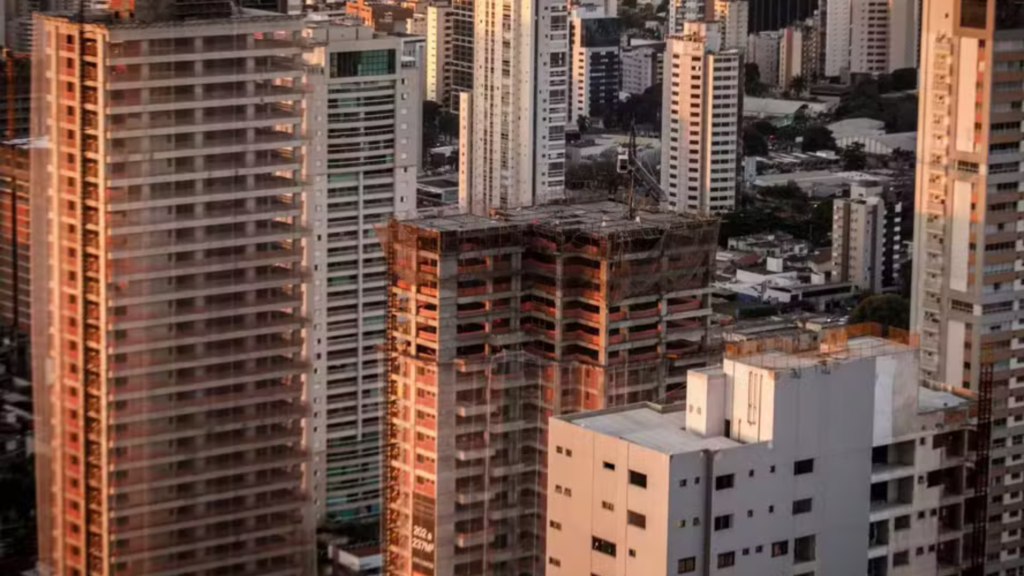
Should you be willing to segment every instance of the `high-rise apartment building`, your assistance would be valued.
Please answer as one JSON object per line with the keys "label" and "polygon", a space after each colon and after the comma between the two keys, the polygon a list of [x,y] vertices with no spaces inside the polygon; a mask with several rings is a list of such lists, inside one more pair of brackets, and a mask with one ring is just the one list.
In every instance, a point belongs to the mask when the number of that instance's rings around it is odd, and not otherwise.
{"label": "high-rise apartment building", "polygon": [[861,180],[851,185],[850,197],[833,199],[832,263],[834,280],[841,282],[850,282],[860,291],[868,293],[879,293],[900,288],[900,265],[903,258],[902,235],[903,204],[884,190],[882,184],[874,180]]}
{"label": "high-rise apartment building", "polygon": [[303,106],[302,19],[276,15],[251,15],[227,2],[119,2],[119,13],[57,13],[36,16],[34,134],[48,144],[32,152],[33,346],[41,564],[49,574],[305,576],[314,573],[314,530],[310,412],[324,407],[311,405],[308,393],[303,254]]}
{"label": "high-rise apartment building", "polygon": [[421,145],[421,70],[414,55],[406,54],[405,39],[374,32],[372,28],[323,22],[308,25],[306,135],[311,141],[306,163],[306,181],[310,188],[306,214],[310,234],[307,266],[312,269],[313,281],[309,287],[314,320],[310,338],[310,353],[319,369],[310,376],[311,390],[322,399],[315,424],[325,431],[325,477],[320,483],[324,517],[333,523],[371,521],[379,519],[384,378],[379,348],[384,342],[387,292],[385,258],[374,227],[381,226],[393,215],[406,216],[416,208],[416,177]]}
{"label": "high-rise apartment building", "polygon": [[777,84],[779,76],[779,48],[782,35],[780,31],[767,31],[749,35],[747,41],[744,63],[756,64],[760,77],[760,81],[765,85],[773,86]]}
{"label": "high-rise apartment building", "polygon": [[971,473],[967,398],[918,386],[916,349],[901,342],[856,333],[838,340],[835,332],[860,329],[855,326],[826,331],[819,351],[779,336],[776,342],[752,341],[729,346],[748,350],[715,367],[691,371],[685,403],[669,406],[641,404],[552,418],[549,431],[547,575],[614,574],[657,576],[688,574],[882,576],[904,574],[958,574],[965,521],[974,512],[964,506]]}
{"label": "high-rise apartment building", "polygon": [[740,101],[742,86],[742,56],[739,50],[723,50],[717,23],[686,22],[684,34],[669,36],[666,47],[663,92],[662,136],[667,139],[661,151],[661,185],[667,196],[669,208],[673,211],[708,214],[717,214],[733,210],[736,201],[739,159]]}
{"label": "high-rise apartment building", "polygon": [[717,223],[713,220],[667,213],[630,212],[621,204],[603,202],[545,206],[500,212],[492,219],[466,214],[391,223],[387,243],[390,288],[388,326],[389,351],[385,571],[389,576],[423,575],[544,574],[545,481],[548,416],[665,397],[683,387],[687,367],[704,366],[715,349],[709,337],[710,299],[708,288],[713,269]]}
{"label": "high-rise apartment building", "polygon": [[453,30],[452,6],[436,4],[427,7],[426,18],[426,51],[424,99],[440,103],[445,107],[451,109],[451,77],[452,71],[449,65],[452,57],[452,44],[451,37]]}
{"label": "high-rise apartment building", "polygon": [[426,99],[438,102],[446,108],[455,113],[459,112],[459,94],[473,90],[473,45],[474,41],[473,20],[473,6],[471,0],[455,0],[449,4],[432,4],[426,8],[426,50],[427,54],[425,95]]}
{"label": "high-rise apartment building", "polygon": [[1016,524],[1020,522],[1022,477],[1018,466],[1024,410],[1017,393],[1022,381],[1019,328],[1024,320],[1019,273],[1022,259],[1019,204],[1024,183],[1020,167],[1021,105],[1024,95],[1017,68],[1024,54],[1024,14],[1016,2],[956,2],[948,0],[923,3],[921,46],[918,166],[916,185],[911,329],[920,334],[922,378],[935,385],[966,388],[976,395],[978,404],[978,442],[985,449],[978,462],[977,508],[987,520],[985,549],[974,548],[963,563],[982,574],[1017,574],[1024,562],[1019,555],[1023,537]]}
{"label": "high-rise apartment building", "polygon": [[778,62],[778,73],[777,84],[784,90],[788,90],[792,83],[792,79],[803,74],[804,38],[805,33],[802,27],[791,26],[780,31]]}
{"label": "high-rise apartment building", "polygon": [[643,40],[631,38],[628,45],[622,47],[620,51],[621,71],[621,91],[631,94],[641,94],[654,85],[662,81],[662,74],[665,46],[665,42]]}
{"label": "high-rise apartment building", "polygon": [[620,46],[621,23],[614,13],[608,13],[604,5],[592,4],[583,4],[572,8],[571,17],[571,87],[572,93],[569,124],[574,126],[581,116],[600,119],[611,112],[618,103],[621,80]]}
{"label": "high-rise apartment building", "polygon": [[565,160],[565,126],[569,118],[570,77],[569,54],[569,21],[567,4],[555,0],[476,1],[474,8],[474,69],[472,97],[464,100],[469,108],[460,110],[461,130],[471,138],[460,138],[460,205],[466,211],[484,216],[492,209],[526,207],[561,198],[564,194]]}
{"label": "high-rise apartment building", "polygon": [[25,335],[30,334],[31,318],[31,243],[30,160],[32,141],[27,139],[0,142],[0,326],[12,326]]}
{"label": "high-rise apartment building", "polygon": [[714,0],[714,19],[719,22],[722,36],[722,48],[742,50],[746,48],[748,34],[749,6],[748,0]]}
{"label": "high-rise apartment building", "polygon": [[839,76],[845,73],[864,74],[875,74],[886,73],[900,68],[917,67],[917,33],[920,10],[918,0],[828,0],[825,19],[827,23],[825,65],[825,76]]}

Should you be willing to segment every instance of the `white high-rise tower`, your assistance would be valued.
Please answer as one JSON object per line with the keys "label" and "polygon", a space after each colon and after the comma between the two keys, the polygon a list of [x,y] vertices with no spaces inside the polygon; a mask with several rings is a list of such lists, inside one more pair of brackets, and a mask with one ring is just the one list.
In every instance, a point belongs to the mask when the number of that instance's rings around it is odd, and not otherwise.
{"label": "white high-rise tower", "polygon": [[565,159],[564,129],[569,113],[569,26],[566,3],[553,0],[517,0],[513,2],[483,0],[475,5],[475,66],[472,97],[464,97],[460,119],[469,138],[460,138],[460,204],[465,210],[484,215],[492,208],[509,208],[539,204],[562,196],[564,191]]}

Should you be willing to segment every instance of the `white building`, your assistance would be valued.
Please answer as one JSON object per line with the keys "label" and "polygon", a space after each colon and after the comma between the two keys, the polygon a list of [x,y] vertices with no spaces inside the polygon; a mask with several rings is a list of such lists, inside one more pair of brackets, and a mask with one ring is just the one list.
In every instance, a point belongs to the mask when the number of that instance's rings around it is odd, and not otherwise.
{"label": "white building", "polygon": [[547,570],[549,576],[590,574],[653,576],[687,574],[762,576],[937,574],[951,547],[959,547],[964,520],[966,430],[959,425],[967,417],[967,402],[959,396],[918,387],[916,349],[874,336],[834,338],[838,330],[827,330],[818,351],[814,339],[787,339],[796,354],[776,350],[754,353],[765,344],[759,341],[730,344],[737,352],[720,366],[689,371],[686,403],[674,406],[639,404],[554,418],[549,423]]}
{"label": "white building", "polygon": [[917,67],[917,62],[919,3],[915,0],[827,0],[827,30],[826,37],[825,76],[838,76],[845,73],[880,74],[902,68]]}
{"label": "white building", "polygon": [[851,184],[850,198],[836,198],[833,203],[832,257],[836,280],[840,282],[849,282],[862,292],[878,293],[899,288],[899,264],[902,259],[902,238],[901,233],[902,203],[886,200],[882,183],[872,180],[862,180]]}
{"label": "white building", "polygon": [[668,196],[669,207],[680,212],[720,213],[732,210],[735,204],[739,164],[740,93],[742,89],[742,56],[738,50],[722,50],[718,23],[686,22],[683,34],[670,36],[666,45],[665,76],[663,84],[662,138],[666,138],[661,149],[661,185]]}
{"label": "white building", "polygon": [[620,48],[620,21],[613,13],[609,13],[603,5],[583,4],[572,8],[571,78],[572,84],[572,105],[570,111],[570,125],[575,125],[579,117],[584,116],[594,119],[601,118],[612,111],[618,101],[621,81]]}
{"label": "white building", "polygon": [[768,85],[774,85],[778,82],[779,74],[779,47],[781,39],[781,33],[777,31],[767,31],[748,35],[745,62],[757,64],[761,82]]}
{"label": "white building", "polygon": [[622,48],[620,53],[621,67],[621,91],[631,94],[641,94],[648,88],[662,80],[662,71],[665,49],[665,42],[642,41],[631,37],[629,45]]}
{"label": "white building", "polygon": [[715,0],[714,7],[714,19],[720,23],[722,34],[722,49],[732,49],[745,50],[748,34],[749,4],[747,0]]}
{"label": "white building", "polygon": [[564,196],[565,158],[565,126],[569,118],[569,23],[566,3],[555,0],[482,0],[476,3],[474,13],[474,65],[472,97],[463,93],[461,102],[468,106],[460,111],[460,133],[471,137],[460,139],[460,205],[467,212],[486,215],[490,208],[513,208],[543,203]]}
{"label": "white building", "polygon": [[345,522],[369,519],[379,513],[383,375],[377,347],[385,342],[386,264],[374,227],[397,215],[412,213],[416,206],[416,178],[421,142],[421,72],[413,55],[405,53],[405,40],[373,32],[372,27],[323,24],[308,29],[313,47],[306,56],[309,69],[306,132],[312,139],[305,171],[314,188],[308,199],[309,265],[313,278],[309,285],[309,316],[312,320],[309,358],[316,358],[311,388],[319,392],[314,398],[315,425],[323,432],[326,474],[319,500],[328,519]]}

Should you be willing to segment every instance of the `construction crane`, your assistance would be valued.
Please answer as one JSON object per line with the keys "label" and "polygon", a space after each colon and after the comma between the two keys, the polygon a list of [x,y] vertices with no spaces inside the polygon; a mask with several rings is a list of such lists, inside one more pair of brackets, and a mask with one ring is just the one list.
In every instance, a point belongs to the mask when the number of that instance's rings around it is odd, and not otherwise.
{"label": "construction crane", "polygon": [[665,203],[668,199],[658,180],[651,175],[638,159],[636,151],[636,133],[635,122],[631,126],[628,144],[624,146],[620,146],[618,150],[617,172],[630,175],[627,191],[628,218],[633,219],[636,214],[636,180],[638,176],[645,186],[646,191],[659,203]]}

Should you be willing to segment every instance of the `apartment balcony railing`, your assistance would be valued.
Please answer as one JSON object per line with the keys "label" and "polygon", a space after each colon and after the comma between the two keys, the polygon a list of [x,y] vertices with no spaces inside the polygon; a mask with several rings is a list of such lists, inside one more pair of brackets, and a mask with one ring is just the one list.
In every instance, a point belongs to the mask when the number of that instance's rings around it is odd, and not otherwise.
{"label": "apartment balcony railing", "polygon": [[129,358],[119,362],[112,362],[109,368],[113,376],[126,377],[158,373],[163,371],[202,367],[286,354],[296,354],[302,351],[303,339],[295,337],[289,341],[283,340],[250,344],[239,346],[208,349],[200,353],[192,353],[173,355],[164,355],[154,358],[149,354],[129,355]]}
{"label": "apartment balcony railing", "polygon": [[205,102],[222,101],[231,101],[239,104],[252,102],[261,103],[280,101],[299,100],[305,96],[304,92],[297,88],[267,85],[257,85],[253,91],[237,90],[204,89],[201,94],[196,94],[194,90],[184,94],[171,94],[167,95],[153,94],[144,102],[140,92],[126,91],[116,91],[112,93],[114,97],[108,102],[112,113],[128,113],[118,109],[125,108],[147,106],[155,106],[167,108],[172,108],[165,105],[179,105],[186,107]]}
{"label": "apartment balcony railing", "polygon": [[211,79],[230,78],[237,81],[266,78],[298,77],[304,74],[303,70],[295,66],[281,65],[263,65],[250,68],[245,66],[229,66],[205,67],[200,71],[196,72],[193,68],[168,70],[158,69],[150,69],[147,73],[130,71],[119,72],[112,69],[107,76],[109,82],[114,89],[121,88],[125,84],[157,82],[163,85],[176,85],[200,82],[205,79]]}
{"label": "apartment balcony railing", "polygon": [[185,424],[173,423],[159,423],[152,421],[133,423],[124,430],[109,430],[109,436],[114,444],[160,436],[162,441],[168,437],[181,438],[242,429],[249,427],[282,422],[290,422],[308,415],[308,407],[303,403],[293,402],[288,404],[276,407],[271,411],[233,415],[222,418],[216,417],[196,418],[194,423]]}
{"label": "apartment balcony railing", "polygon": [[250,186],[243,180],[231,184],[204,188],[201,192],[190,188],[161,191],[155,188],[147,195],[140,193],[134,194],[123,191],[109,191],[106,198],[111,210],[146,209],[208,201],[228,200],[234,197],[262,197],[278,195],[289,195],[301,192],[303,183],[294,179],[275,177],[268,178],[262,177]]}
{"label": "apartment balcony railing", "polygon": [[130,472],[126,478],[113,477],[110,481],[111,490],[114,494],[121,493],[137,494],[140,487],[149,488],[160,488],[222,475],[226,472],[239,475],[269,470],[289,470],[305,462],[308,457],[304,450],[294,449],[287,454],[276,454],[248,459],[243,462],[228,462],[213,464],[208,463],[188,469],[182,469],[170,471],[161,469],[144,469]]}

